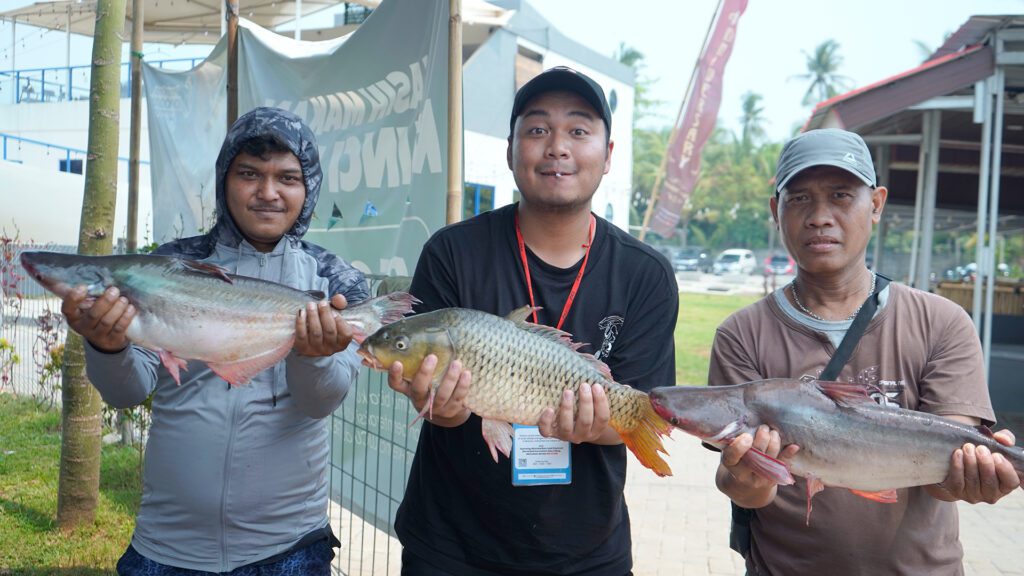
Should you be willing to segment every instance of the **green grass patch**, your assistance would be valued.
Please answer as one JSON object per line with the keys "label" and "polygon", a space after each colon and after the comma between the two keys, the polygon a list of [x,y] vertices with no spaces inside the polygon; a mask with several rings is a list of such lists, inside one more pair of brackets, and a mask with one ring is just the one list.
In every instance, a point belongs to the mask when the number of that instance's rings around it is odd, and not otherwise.
{"label": "green grass patch", "polygon": [[139,453],[133,448],[106,445],[102,452],[99,502],[95,522],[70,533],[61,532],[56,525],[60,445],[60,410],[40,410],[33,400],[2,393],[0,397],[0,576],[46,574],[88,576],[113,573],[116,562],[129,542],[140,495]]}
{"label": "green grass patch", "polygon": [[679,317],[675,331],[676,359],[676,384],[701,385],[706,384],[711,349],[716,329],[722,321],[735,311],[760,299],[760,296],[740,295],[725,295],[686,293],[680,293],[680,304]]}

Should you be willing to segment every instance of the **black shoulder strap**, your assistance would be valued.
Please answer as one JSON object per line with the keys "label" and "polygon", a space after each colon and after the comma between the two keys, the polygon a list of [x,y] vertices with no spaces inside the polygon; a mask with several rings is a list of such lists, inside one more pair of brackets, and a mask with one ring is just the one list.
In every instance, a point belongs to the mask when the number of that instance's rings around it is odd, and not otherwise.
{"label": "black shoulder strap", "polygon": [[836,351],[819,377],[820,380],[831,381],[838,377],[842,369],[848,361],[853,351],[856,347],[866,328],[877,311],[879,294],[888,284],[890,279],[880,274],[876,274],[877,278],[874,293],[868,297],[856,316]]}
{"label": "black shoulder strap", "polygon": [[[856,316],[839,346],[819,378],[823,380],[833,380],[837,377],[848,360],[878,308],[878,297],[891,280],[887,277],[876,273],[875,292],[868,297]],[[729,543],[730,547],[746,559],[751,547],[751,538],[750,523],[755,515],[755,510],[740,507],[731,501],[732,518]]]}

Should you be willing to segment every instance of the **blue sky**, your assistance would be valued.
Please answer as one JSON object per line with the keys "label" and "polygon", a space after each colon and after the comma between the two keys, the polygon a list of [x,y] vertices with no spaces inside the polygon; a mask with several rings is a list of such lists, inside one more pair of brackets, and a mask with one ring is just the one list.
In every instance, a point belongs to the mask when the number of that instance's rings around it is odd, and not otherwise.
{"label": "blue sky", "polygon": [[[838,41],[843,62],[838,72],[852,79],[853,87],[865,85],[919,65],[923,56],[915,40],[935,48],[973,14],[1024,14],[1024,0],[859,0],[853,3],[821,0],[751,0],[739,24],[736,44],[725,74],[723,100],[718,122],[726,128],[736,128],[742,95],[749,90],[762,94],[769,138],[782,140],[807,119],[811,109],[800,104],[807,82],[792,77],[805,72],[805,54],[828,38]],[[661,102],[656,116],[645,121],[645,128],[672,124],[718,0],[532,0],[532,4],[564,34],[603,54],[612,55],[623,42],[645,54],[643,76],[652,80],[652,96]],[[17,67],[64,66],[66,57],[64,33],[38,30],[18,25]],[[202,54],[209,49],[154,45],[145,47],[146,59],[153,60]],[[11,25],[0,23],[0,69],[10,69]],[[71,65],[88,64],[90,48],[89,40],[73,36]],[[327,13],[307,18],[307,27],[331,25],[332,17]],[[0,11],[31,3],[27,0],[0,0]]]}

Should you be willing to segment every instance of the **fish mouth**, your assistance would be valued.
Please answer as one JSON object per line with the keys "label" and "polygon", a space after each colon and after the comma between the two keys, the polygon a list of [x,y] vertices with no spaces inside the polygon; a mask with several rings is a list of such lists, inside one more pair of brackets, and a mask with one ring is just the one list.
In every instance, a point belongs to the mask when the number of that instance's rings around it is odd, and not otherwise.
{"label": "fish mouth", "polygon": [[42,279],[38,274],[38,269],[30,257],[28,257],[27,253],[22,253],[19,259],[21,264],[23,268],[29,275],[38,280]]}
{"label": "fish mouth", "polygon": [[358,355],[364,359],[364,364],[373,369],[384,371],[386,369],[381,362],[374,356],[371,348],[364,343],[357,351]]}
{"label": "fish mouth", "polygon": [[670,409],[663,405],[661,398],[657,394],[657,392],[652,392],[649,397],[652,407],[659,416],[674,426],[678,426],[679,420]]}

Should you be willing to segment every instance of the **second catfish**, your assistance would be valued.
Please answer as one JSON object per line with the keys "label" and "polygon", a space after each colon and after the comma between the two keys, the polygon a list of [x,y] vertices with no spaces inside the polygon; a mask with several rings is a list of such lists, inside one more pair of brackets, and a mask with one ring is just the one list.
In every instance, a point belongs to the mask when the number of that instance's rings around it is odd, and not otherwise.
{"label": "second catfish", "polygon": [[[504,318],[475,310],[450,308],[413,316],[380,329],[363,342],[360,353],[379,369],[386,369],[395,361],[402,362],[405,378],[411,380],[423,359],[431,353],[438,357],[434,390],[438,386],[450,363],[458,359],[472,374],[472,382],[465,401],[466,407],[483,419],[483,436],[496,462],[498,450],[507,456],[511,451],[512,423],[535,426],[545,407],[557,409],[564,389],[577,392],[582,383],[604,386],[610,409],[610,424],[642,464],[661,476],[672,475],[669,466],[657,453],[666,453],[660,438],[670,434],[672,427],[654,411],[646,393],[615,382],[605,364],[591,355],[577,351],[581,344],[572,342],[568,333],[545,326],[525,321],[533,309],[527,306],[514,311]],[[432,405],[433,391],[425,409]]]}

